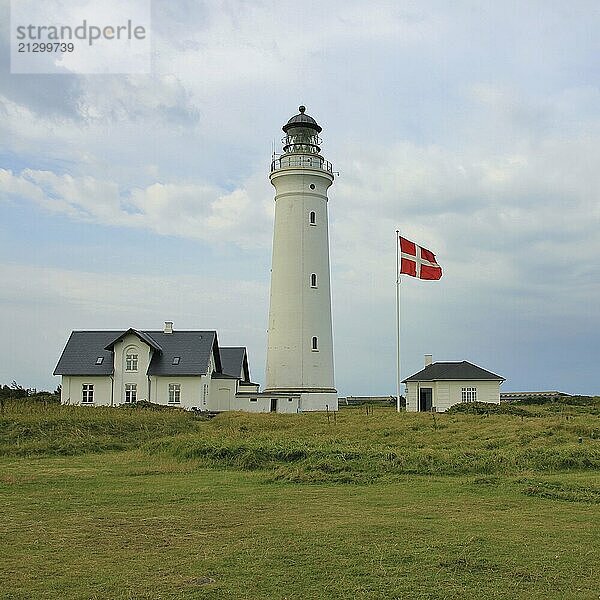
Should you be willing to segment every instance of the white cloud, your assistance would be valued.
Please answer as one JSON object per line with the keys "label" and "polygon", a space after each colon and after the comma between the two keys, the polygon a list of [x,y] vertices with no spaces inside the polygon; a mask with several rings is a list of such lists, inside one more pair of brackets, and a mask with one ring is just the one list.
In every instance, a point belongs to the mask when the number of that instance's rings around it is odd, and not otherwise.
{"label": "white cloud", "polygon": [[248,181],[248,189],[237,189],[229,193],[210,185],[188,184],[167,184],[155,183],[145,188],[139,188],[123,193],[115,182],[98,180],[91,177],[74,177],[68,174],[58,175],[52,172],[26,169],[19,174],[14,174],[8,170],[0,169],[0,192],[3,196],[32,201],[47,210],[66,215],[73,219],[113,226],[142,228],[164,235],[172,235],[205,241],[217,246],[232,243],[244,248],[266,247],[270,240],[271,201],[250,196],[251,191],[259,187],[256,182]]}

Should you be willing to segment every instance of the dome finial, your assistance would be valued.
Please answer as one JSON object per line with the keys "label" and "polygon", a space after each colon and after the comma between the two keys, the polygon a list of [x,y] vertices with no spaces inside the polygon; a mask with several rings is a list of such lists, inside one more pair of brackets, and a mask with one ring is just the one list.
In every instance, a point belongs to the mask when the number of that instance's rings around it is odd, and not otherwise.
{"label": "dome finial", "polygon": [[306,107],[302,105],[300,106],[299,107],[299,112],[303,114],[305,112],[306,108]]}

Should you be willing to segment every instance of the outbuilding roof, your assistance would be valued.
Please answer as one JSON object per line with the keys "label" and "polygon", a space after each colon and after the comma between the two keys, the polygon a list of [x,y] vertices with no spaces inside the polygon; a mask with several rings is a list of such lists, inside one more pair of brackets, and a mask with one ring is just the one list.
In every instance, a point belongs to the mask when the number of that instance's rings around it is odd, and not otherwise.
{"label": "outbuilding roof", "polygon": [[504,381],[504,378],[467,361],[459,362],[436,362],[426,367],[417,373],[403,380],[403,384],[410,381],[461,380],[497,380]]}
{"label": "outbuilding roof", "polygon": [[222,370],[216,331],[175,331],[171,334],[160,331],[141,331],[130,329],[125,331],[73,331],[54,371],[54,375],[111,375],[114,370],[114,345],[129,333],[136,335],[154,349],[148,370],[147,375],[201,375],[207,373],[210,356],[214,355],[215,369],[218,373]]}

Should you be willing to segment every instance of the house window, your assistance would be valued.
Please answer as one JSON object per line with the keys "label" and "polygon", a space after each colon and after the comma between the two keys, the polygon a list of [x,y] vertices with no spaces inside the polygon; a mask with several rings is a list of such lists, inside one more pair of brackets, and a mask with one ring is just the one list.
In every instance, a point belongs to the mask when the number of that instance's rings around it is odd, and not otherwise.
{"label": "house window", "polygon": [[180,357],[174,357],[172,363],[174,365],[179,365],[180,359]]}
{"label": "house window", "polygon": [[101,357],[97,357],[95,365],[102,365],[103,363],[104,357],[100,356]]}
{"label": "house window", "polygon": [[135,403],[137,400],[137,384],[131,383],[125,385],[125,403]]}
{"label": "house window", "polygon": [[130,353],[126,354],[126,365],[125,370],[129,372],[137,372],[138,368],[138,355],[136,354],[128,354]]}
{"label": "house window", "polygon": [[180,404],[180,384],[171,383],[173,384],[169,384],[169,397],[168,404]]}
{"label": "house window", "polygon": [[82,404],[90,404],[94,402],[94,384],[82,384]]}
{"label": "house window", "polygon": [[317,288],[317,275],[314,273],[312,273],[311,276],[310,281],[311,279],[311,287],[313,288]]}
{"label": "house window", "polygon": [[316,226],[316,212],[314,211],[310,211],[309,216],[309,224],[314,226],[315,224]]}
{"label": "house window", "polygon": [[313,336],[312,339],[312,351],[318,351],[318,340],[317,336]]}
{"label": "house window", "polygon": [[461,390],[461,398],[462,402],[477,402],[477,388],[473,387],[463,387]]}

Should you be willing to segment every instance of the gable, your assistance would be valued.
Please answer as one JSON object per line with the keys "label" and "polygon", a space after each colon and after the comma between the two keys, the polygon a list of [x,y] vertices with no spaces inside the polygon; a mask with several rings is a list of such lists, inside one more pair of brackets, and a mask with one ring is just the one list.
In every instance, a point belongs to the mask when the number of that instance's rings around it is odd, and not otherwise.
{"label": "gable", "polygon": [[132,335],[136,337],[145,343],[153,349],[160,352],[162,350],[161,346],[157,343],[155,339],[146,332],[139,331],[132,328],[126,331],[121,333],[117,338],[113,340],[107,345],[106,350],[113,350],[115,345],[119,342],[125,339],[127,336]]}

